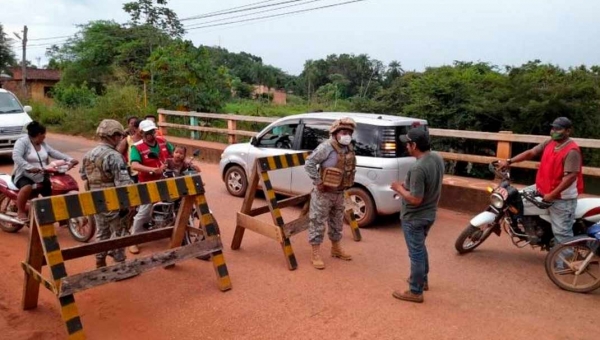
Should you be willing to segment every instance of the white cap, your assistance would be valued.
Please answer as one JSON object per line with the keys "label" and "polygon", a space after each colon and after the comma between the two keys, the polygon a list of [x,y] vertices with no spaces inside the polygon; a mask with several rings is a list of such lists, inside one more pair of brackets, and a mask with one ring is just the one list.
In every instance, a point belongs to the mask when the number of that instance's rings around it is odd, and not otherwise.
{"label": "white cap", "polygon": [[152,120],[144,119],[146,120],[141,121],[139,125],[139,127],[142,131],[147,132],[152,130],[157,129],[157,128],[154,122],[150,121]]}

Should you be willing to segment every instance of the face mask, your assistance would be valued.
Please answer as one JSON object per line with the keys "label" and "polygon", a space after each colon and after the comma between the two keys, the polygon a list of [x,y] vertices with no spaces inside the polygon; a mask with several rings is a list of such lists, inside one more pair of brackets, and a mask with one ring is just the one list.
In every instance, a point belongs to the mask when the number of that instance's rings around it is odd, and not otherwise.
{"label": "face mask", "polygon": [[551,139],[555,141],[564,139],[564,133],[560,132],[551,132]]}
{"label": "face mask", "polygon": [[352,140],[352,137],[349,135],[343,135],[338,138],[338,142],[341,144],[346,146],[350,144]]}

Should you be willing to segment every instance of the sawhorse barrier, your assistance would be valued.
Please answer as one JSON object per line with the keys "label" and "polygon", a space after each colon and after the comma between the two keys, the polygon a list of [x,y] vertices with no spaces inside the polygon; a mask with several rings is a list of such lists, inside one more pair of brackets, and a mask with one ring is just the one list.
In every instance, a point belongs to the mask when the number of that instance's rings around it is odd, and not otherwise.
{"label": "sawhorse barrier", "polygon": [[[26,261],[21,263],[25,273],[22,307],[26,310],[37,307],[40,283],[58,297],[61,308],[61,314],[70,339],[86,339],[73,294],[100,285],[125,279],[157,267],[169,267],[182,260],[210,255],[213,266],[217,276],[218,287],[222,292],[231,289],[231,283],[223,254],[223,249],[218,226],[208,207],[204,193],[204,189],[200,175],[193,175],[133,185],[37,199],[32,201],[33,217],[31,221],[29,244]],[[163,228],[147,232],[65,249],[61,249],[55,231],[54,222],[81,216],[85,216],[163,201],[172,201],[182,198],[174,227]],[[169,250],[90,271],[68,276],[64,261],[170,237]],[[204,234],[206,239],[184,246],[180,246],[186,231]],[[189,226],[188,221],[195,205],[199,216],[200,228]],[[42,265],[48,265],[50,270],[50,278],[45,278],[42,274]]]}
{"label": "sawhorse barrier", "polygon": [[[292,236],[308,229],[309,217],[310,193],[292,197],[279,201],[278,202],[270,180],[268,172],[304,165],[311,152],[305,152],[258,158],[249,180],[249,184],[241,210],[237,213],[236,228],[230,249],[239,250],[246,229],[250,230],[279,242],[283,250],[289,270],[295,270],[298,266],[290,240]],[[303,203],[304,205],[299,217],[293,221],[285,223],[281,214],[281,208],[298,205]],[[362,237],[352,209],[346,209],[345,216],[350,225],[354,240],[358,242]],[[252,209],[253,204],[259,180],[262,180],[262,188],[268,205]],[[258,216],[270,212],[274,225],[255,218]]]}

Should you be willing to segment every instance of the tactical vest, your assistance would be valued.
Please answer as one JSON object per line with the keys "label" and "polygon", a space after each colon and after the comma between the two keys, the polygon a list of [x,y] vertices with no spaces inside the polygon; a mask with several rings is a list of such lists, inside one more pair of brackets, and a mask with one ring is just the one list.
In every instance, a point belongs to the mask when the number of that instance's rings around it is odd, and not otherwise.
{"label": "tactical vest", "polygon": [[[161,166],[161,163],[165,162],[170,155],[167,144],[166,140],[160,137],[156,137],[156,142],[159,146],[159,150],[158,159],[148,158],[152,148],[145,143],[143,139],[135,143],[134,145],[140,154],[142,159],[141,164],[148,167],[157,168]],[[138,174],[138,178],[140,183],[159,180],[162,179],[162,175],[158,174],[151,175],[147,172],[139,171]]]}
{"label": "tactical vest", "polygon": [[90,157],[84,157],[82,166],[85,168],[88,184],[90,190],[114,187],[114,175],[104,172],[103,167],[103,162],[112,151],[122,157],[117,151],[107,146],[106,146],[104,150],[92,158]]}
{"label": "tactical vest", "polygon": [[345,190],[353,185],[356,171],[356,157],[352,144],[348,145],[348,151],[344,151],[335,140],[330,143],[337,155],[337,164],[333,167],[321,168],[321,178],[325,186],[335,190]]}

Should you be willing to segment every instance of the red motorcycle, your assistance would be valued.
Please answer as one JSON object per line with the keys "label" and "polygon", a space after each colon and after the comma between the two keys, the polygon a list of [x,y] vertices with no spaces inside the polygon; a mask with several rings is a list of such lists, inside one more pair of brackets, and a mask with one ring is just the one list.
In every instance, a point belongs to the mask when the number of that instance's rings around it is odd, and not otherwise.
{"label": "red motorcycle", "polygon": [[[26,225],[17,218],[17,208],[16,201],[19,190],[12,181],[12,176],[9,174],[0,173],[0,229],[6,232],[15,233]],[[77,193],[79,189],[77,182],[67,172],[71,167],[66,161],[53,161],[43,169],[43,172],[48,175],[52,188],[52,195],[60,195],[72,193]],[[87,242],[95,235],[95,224],[92,216],[85,217],[72,218],[67,221],[61,221],[60,226],[67,226],[70,233],[74,239],[80,242]],[[36,196],[42,183],[34,184],[34,193]],[[29,212],[29,201],[26,208]]]}

